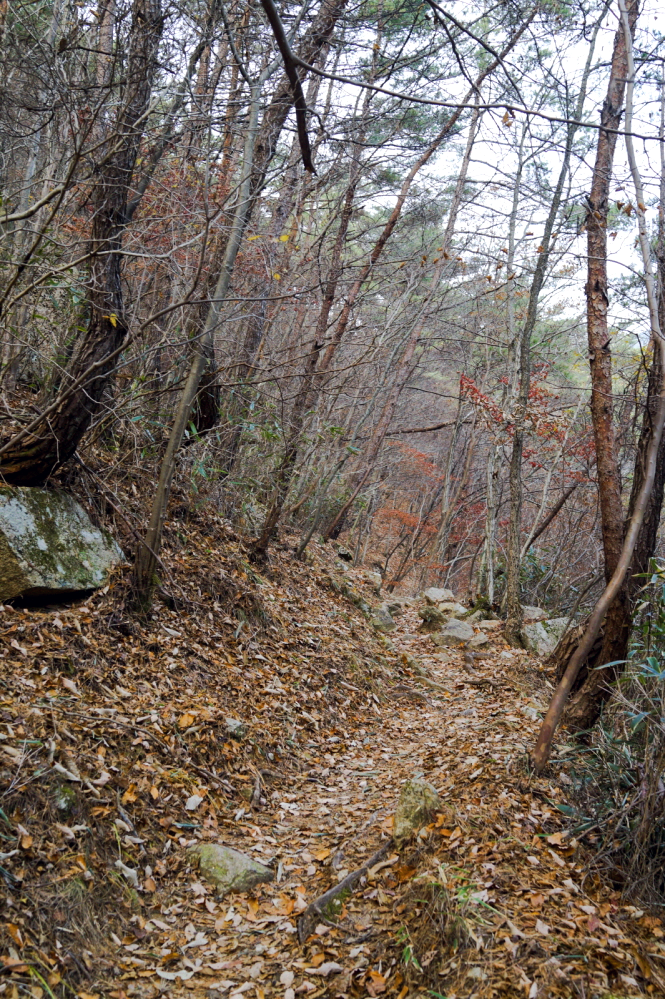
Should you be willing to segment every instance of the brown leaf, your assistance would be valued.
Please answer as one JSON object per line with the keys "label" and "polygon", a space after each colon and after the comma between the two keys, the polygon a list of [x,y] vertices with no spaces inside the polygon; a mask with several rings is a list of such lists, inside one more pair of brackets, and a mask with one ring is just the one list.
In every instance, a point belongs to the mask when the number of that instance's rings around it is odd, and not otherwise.
{"label": "brown leaf", "polygon": [[640,951],[636,949],[633,954],[643,977],[648,980],[652,977],[652,970],[649,962],[645,955],[643,955]]}
{"label": "brown leaf", "polygon": [[28,965],[24,963],[19,959],[0,955],[0,961],[4,966],[7,969],[13,972],[20,973],[28,972]]}
{"label": "brown leaf", "polygon": [[368,973],[368,977],[365,982],[367,991],[371,997],[375,997],[386,990],[386,978],[378,972],[374,970],[370,970]]}
{"label": "brown leaf", "polygon": [[6,924],[7,931],[16,945],[22,949],[24,943],[21,932],[19,928],[16,924],[10,922]]}

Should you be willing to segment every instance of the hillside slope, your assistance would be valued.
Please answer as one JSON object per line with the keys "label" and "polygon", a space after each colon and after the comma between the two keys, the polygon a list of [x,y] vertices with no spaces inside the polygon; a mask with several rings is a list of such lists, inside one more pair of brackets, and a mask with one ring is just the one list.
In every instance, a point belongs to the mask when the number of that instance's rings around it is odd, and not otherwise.
{"label": "hillside slope", "polygon": [[[531,780],[526,760],[549,680],[543,666],[494,637],[490,650],[471,664],[463,652],[437,653],[409,608],[388,642],[368,625],[367,606],[378,601],[364,572],[350,569],[331,548],[316,547],[307,563],[296,562],[284,545],[260,571],[248,561],[241,539],[221,520],[170,524],[164,558],[168,595],[146,622],[128,614],[129,575],[120,572],[108,590],[69,608],[3,608],[0,749],[4,788],[0,821],[4,898],[1,989],[9,995],[143,996],[168,995],[285,997],[334,995],[583,996],[663,994],[660,921],[629,907],[596,875],[588,877],[590,854],[565,829],[565,773]],[[268,864],[275,881],[221,900],[192,864],[189,846],[220,841]],[[438,788],[445,806],[414,842],[397,851],[391,844],[392,815],[403,783],[422,775]],[[300,946],[296,918],[312,901],[383,847],[385,855]]]}

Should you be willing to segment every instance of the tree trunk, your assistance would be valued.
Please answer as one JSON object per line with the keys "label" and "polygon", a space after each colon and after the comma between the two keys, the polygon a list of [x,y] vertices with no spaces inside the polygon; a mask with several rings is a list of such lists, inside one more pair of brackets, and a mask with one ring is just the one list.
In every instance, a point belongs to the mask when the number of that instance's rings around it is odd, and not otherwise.
{"label": "tree trunk", "polygon": [[[127,201],[144,127],[143,116],[149,104],[163,22],[159,0],[135,0],[129,37],[127,79],[124,100],[115,125],[102,151],[106,155],[92,195],[93,215],[90,239],[91,262],[86,307],[89,320],[81,344],[63,381],[63,402],[27,436],[12,447],[11,442],[0,456],[0,472],[5,482],[30,486],[43,483],[53,471],[72,456],[99,409],[107,383],[115,365],[115,353],[122,344],[127,334],[121,281],[123,232],[127,219]],[[80,382],[74,392],[67,392],[67,386]]]}
{"label": "tree trunk", "polygon": [[[665,424],[665,376],[657,392],[657,404],[652,423],[649,417],[649,439],[642,462],[641,483],[635,495],[632,514],[627,525],[620,555],[614,572],[592,612],[584,634],[553,697],[543,721],[533,756],[533,761],[538,772],[542,771],[549,758],[554,734],[570,692],[581,667],[587,659],[607,613],[621,592],[631,565],[640,535],[646,530],[646,539],[650,528],[644,526],[654,502],[654,489],[659,471],[659,460]],[[633,34],[637,15],[633,8],[627,8],[626,0],[619,0],[621,27],[624,35],[626,76],[625,145],[635,192],[639,244],[644,268],[644,283],[649,312],[651,340],[662,344],[662,333],[657,289],[653,274],[651,242],[647,226],[644,189],[635,151],[632,132],[634,84],[636,74],[633,53]],[[661,365],[661,375],[665,368]]]}
{"label": "tree trunk", "polygon": [[[621,495],[621,485],[614,432],[612,360],[608,322],[607,230],[610,189],[618,129],[621,123],[627,73],[627,50],[624,30],[620,23],[615,35],[609,83],[601,114],[601,125],[586,218],[588,255],[587,302],[587,327],[592,391],[590,403],[595,449],[606,583],[612,578],[619,560],[624,538],[624,516]],[[596,717],[604,699],[600,692],[611,677],[592,672],[595,665],[625,658],[630,630],[630,604],[628,586],[623,586],[605,619],[602,646],[594,645],[594,656],[583,664],[574,681],[573,692],[583,687],[591,674],[595,677],[589,691],[568,709],[567,717],[571,724],[587,727],[592,717]],[[638,17],[638,2],[633,0],[627,10],[632,33]],[[562,676],[568,665],[571,649],[565,648],[565,657],[558,661],[558,671]],[[643,426],[640,449],[648,445]],[[637,459],[644,461],[642,450]]]}
{"label": "tree trunk", "polygon": [[189,372],[179,400],[166,451],[161,464],[158,488],[154,497],[150,521],[145,540],[139,543],[134,570],[134,588],[137,605],[144,612],[149,608],[157,581],[156,570],[172,480],[175,470],[175,460],[206,365],[213,351],[214,336],[231,280],[238,252],[249,218],[253,203],[250,188],[262,84],[260,82],[252,87],[249,119],[244,145],[241,182],[239,187],[233,224],[202,333],[195,343]]}
{"label": "tree trunk", "polygon": [[[627,73],[627,50],[623,27],[620,23],[615,36],[610,79],[602,111],[596,158],[586,220],[588,236],[587,325],[592,389],[591,396],[591,412],[595,447],[606,581],[611,578],[618,564],[624,537],[624,521],[619,467],[614,433],[611,343],[608,326],[607,231],[610,188],[618,129],[621,123]],[[600,661],[605,662],[625,657],[630,629],[630,609],[628,588],[624,585],[607,615]],[[629,6],[630,27],[633,32],[638,14],[638,0],[632,0]],[[578,677],[578,682],[584,682],[584,677]]]}
{"label": "tree trunk", "polygon": [[[611,683],[623,672],[624,664],[615,660],[625,660],[632,623],[632,611],[638,593],[644,582],[641,576],[647,573],[656,548],[665,488],[665,435],[659,445],[653,489],[645,513],[628,572],[622,600],[615,605],[615,614],[611,623],[614,630],[608,638],[606,626],[598,659],[600,663],[617,662],[601,671],[587,671],[583,684],[576,683],[577,694],[572,698],[566,713],[566,723],[580,729],[587,729],[594,724],[611,692]],[[660,391],[664,380],[663,343],[658,337],[652,337],[651,344],[653,355],[648,377],[646,397],[634,468],[632,488],[629,503],[627,521],[631,520],[646,475],[648,451],[657,415]],[[658,238],[656,251],[658,271],[658,312],[661,332],[665,327],[665,162],[661,170]],[[665,154],[661,146],[661,157],[665,158]]]}
{"label": "tree trunk", "polygon": [[[257,196],[263,187],[268,170],[277,149],[277,143],[293,106],[294,98],[292,87],[288,77],[284,73],[273,95],[264,115],[260,134],[257,139],[252,179],[252,196]],[[348,0],[323,0],[321,7],[305,37],[295,51],[297,56],[310,65],[314,64],[322,50],[328,43]],[[301,70],[300,75],[302,81],[305,72]]]}
{"label": "tree trunk", "polygon": [[265,555],[280,518],[299,451],[300,439],[306,415],[316,390],[315,379],[320,352],[324,344],[329,318],[343,266],[342,254],[352,214],[354,197],[360,174],[359,151],[356,149],[334,246],[313,342],[309,354],[304,375],[289,418],[289,430],[285,451],[276,473],[276,481],[270,507],[260,535],[254,545],[254,552],[261,557]]}

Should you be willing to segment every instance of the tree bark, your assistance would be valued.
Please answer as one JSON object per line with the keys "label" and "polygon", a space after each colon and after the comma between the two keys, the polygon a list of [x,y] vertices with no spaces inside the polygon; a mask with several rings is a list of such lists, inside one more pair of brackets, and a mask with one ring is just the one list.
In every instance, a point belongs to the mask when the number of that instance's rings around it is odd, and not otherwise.
{"label": "tree bark", "polygon": [[[63,403],[29,435],[0,455],[0,475],[10,484],[31,485],[43,483],[53,471],[72,456],[99,409],[116,359],[106,360],[122,345],[127,333],[121,281],[123,232],[127,221],[127,201],[144,127],[143,117],[149,104],[163,22],[159,0],[135,0],[128,43],[127,81],[123,103],[114,128],[101,152],[107,154],[92,194],[93,217],[90,238],[91,261],[86,306],[89,320],[81,344],[63,381]],[[94,372],[72,393],[66,393],[67,385],[78,381],[92,366]]]}
{"label": "tree bark", "polygon": [[[657,394],[657,404],[642,465],[641,483],[635,497],[633,509],[615,570],[591,614],[584,634],[553,697],[541,727],[533,758],[536,769],[540,772],[548,761],[554,734],[567,700],[580,669],[588,657],[605,617],[623,588],[640,535],[644,531],[648,514],[654,503],[654,488],[659,471],[658,465],[665,421],[665,376],[663,376]],[[632,138],[632,117],[635,70],[633,54],[633,34],[637,15],[632,8],[627,7],[625,0],[619,0],[622,30],[624,34],[626,77],[625,144],[636,196],[639,242],[644,269],[644,283],[648,305],[652,341],[659,343],[662,349],[663,340],[657,291],[652,268],[652,252],[646,220],[645,196]]]}
{"label": "tree bark", "polygon": [[[595,450],[606,584],[611,579],[618,563],[624,539],[624,517],[613,418],[613,388],[611,342],[608,324],[607,227],[610,189],[618,129],[621,123],[627,74],[627,46],[623,27],[620,23],[615,35],[609,82],[601,113],[601,124],[586,217],[588,262],[587,295],[587,327],[591,381],[591,413]],[[593,671],[594,665],[625,659],[629,639],[631,610],[628,584],[621,588],[604,622],[602,644],[594,644],[592,657],[577,672],[572,690],[579,691],[593,675],[588,691],[570,705],[566,716],[571,725],[586,728],[596,718],[604,700],[601,690],[606,688],[610,674],[603,670],[601,675]],[[634,32],[639,10],[637,0],[632,0],[628,8],[629,29]],[[559,673],[564,673],[568,663],[563,659],[558,663]],[[648,438],[641,437],[640,448],[648,447]]]}
{"label": "tree bark", "polygon": [[156,571],[163,529],[173,476],[175,471],[175,461],[202,377],[213,350],[214,336],[231,280],[238,252],[249,218],[253,203],[250,188],[261,92],[261,81],[252,88],[249,119],[243,152],[242,175],[232,228],[202,333],[195,343],[189,372],[179,400],[168,444],[160,468],[159,483],[153,501],[150,521],[145,540],[139,543],[134,570],[134,587],[137,606],[144,612],[149,608],[157,581]]}
{"label": "tree bark", "polygon": [[[632,612],[638,592],[643,584],[642,574],[647,573],[656,548],[665,488],[665,435],[659,445],[653,486],[628,572],[622,600],[618,602],[612,622],[613,632],[608,636],[606,627],[598,659],[601,663],[614,662],[601,671],[591,670],[586,672],[583,683],[577,682],[574,695],[566,712],[566,722],[575,728],[588,729],[594,724],[611,692],[611,683],[623,672],[632,622]],[[634,468],[627,520],[632,518],[646,476],[649,447],[657,417],[660,391],[664,380],[663,341],[657,337],[652,337],[651,346],[653,354],[648,376],[646,397]],[[661,145],[661,166],[659,218],[656,252],[658,272],[658,315],[661,332],[665,328],[665,153]]]}
{"label": "tree bark", "polygon": [[[607,230],[610,188],[618,129],[622,119],[627,71],[627,49],[623,27],[620,23],[615,36],[609,84],[602,110],[596,157],[586,220],[587,229],[588,277],[586,288],[587,302],[587,327],[592,390],[590,403],[595,448],[606,581],[611,578],[618,564],[624,537],[624,517],[613,420],[613,391],[611,341],[608,325]],[[606,618],[600,660],[605,662],[625,657],[630,629],[630,612],[628,588],[623,586]],[[638,1],[632,0],[629,6],[629,24],[632,32],[638,16]]]}

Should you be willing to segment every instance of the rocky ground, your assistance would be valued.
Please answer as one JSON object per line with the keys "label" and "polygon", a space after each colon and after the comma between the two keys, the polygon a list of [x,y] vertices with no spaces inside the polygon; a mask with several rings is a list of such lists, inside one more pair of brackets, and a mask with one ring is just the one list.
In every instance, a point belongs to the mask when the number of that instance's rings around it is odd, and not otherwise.
{"label": "rocky ground", "polygon": [[[19,996],[203,997],[390,996],[408,997],[579,996],[584,999],[665,994],[665,946],[659,917],[626,902],[593,868],[593,830],[576,839],[569,819],[567,757],[560,749],[547,777],[531,778],[526,760],[554,679],[532,654],[507,648],[496,628],[472,657],[463,649],[437,647],[410,605],[386,639],[368,621],[379,602],[363,572],[351,570],[328,549],[315,548],[310,565],[292,562],[286,549],[259,572],[246,561],[241,542],[222,524],[171,527],[166,555],[172,570],[173,605],[158,607],[150,622],[136,622],[124,608],[125,581],[73,608],[3,610],[4,651],[0,704],[4,788],[0,814],[0,874],[4,880],[0,994]],[[229,845],[268,868],[272,880],[221,898],[195,861],[202,844]],[[411,841],[394,846],[394,812],[405,783],[420,778],[435,786],[443,803]],[[339,899],[302,927],[311,903],[373,858],[372,864]]]}

